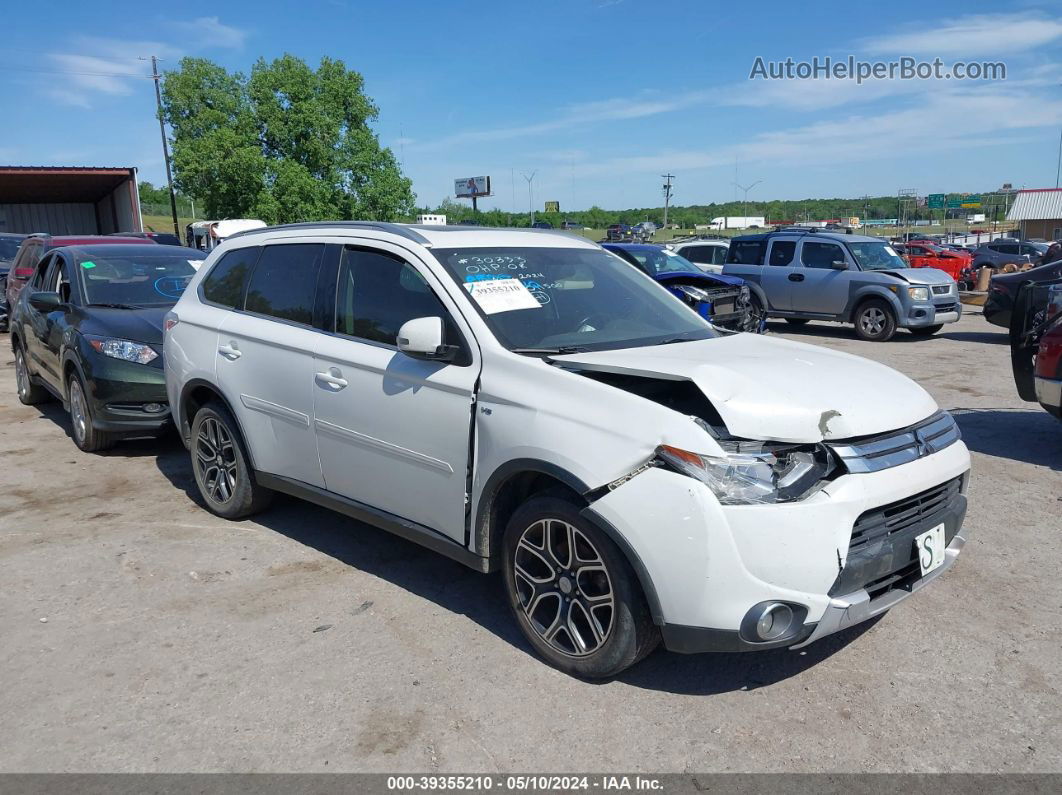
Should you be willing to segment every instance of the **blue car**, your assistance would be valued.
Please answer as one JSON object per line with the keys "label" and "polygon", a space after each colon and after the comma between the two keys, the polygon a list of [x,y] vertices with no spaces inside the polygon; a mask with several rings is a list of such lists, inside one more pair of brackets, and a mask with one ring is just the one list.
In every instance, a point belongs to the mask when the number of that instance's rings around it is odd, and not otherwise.
{"label": "blue car", "polygon": [[754,303],[750,300],[750,291],[744,280],[738,277],[706,273],[693,263],[662,245],[630,243],[602,243],[603,247],[653,278],[714,325],[735,331],[761,333],[765,325],[765,316],[756,310]]}

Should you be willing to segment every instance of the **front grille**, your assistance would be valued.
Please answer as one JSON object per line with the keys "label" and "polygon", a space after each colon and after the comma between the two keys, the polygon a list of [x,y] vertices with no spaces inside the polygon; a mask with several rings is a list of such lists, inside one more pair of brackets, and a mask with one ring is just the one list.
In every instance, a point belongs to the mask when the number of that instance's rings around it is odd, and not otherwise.
{"label": "front grille", "polygon": [[912,496],[865,512],[859,516],[854,524],[845,565],[828,593],[832,597],[864,590],[873,598],[899,588],[909,589],[913,583],[921,579],[921,571],[914,542],[917,536],[939,524],[944,524],[945,543],[950,544],[958,532],[965,515],[965,498],[962,494],[964,476],[960,476]]}
{"label": "front grille", "polygon": [[945,295],[949,294],[952,289],[950,285],[936,285],[931,287],[932,293],[936,295]]}
{"label": "front grille", "polygon": [[934,308],[937,313],[946,312],[957,312],[959,308],[959,304],[953,301],[951,302],[934,303]]}
{"label": "front grille", "polygon": [[941,410],[924,421],[908,428],[879,435],[830,444],[831,449],[843,462],[850,473],[856,474],[874,472],[908,463],[940,451],[961,439],[959,430],[950,414]]}
{"label": "front grille", "polygon": [[946,508],[955,496],[961,492],[962,478],[959,477],[913,496],[864,513],[855,522],[849,548],[849,554],[857,553],[871,544],[921,524]]}

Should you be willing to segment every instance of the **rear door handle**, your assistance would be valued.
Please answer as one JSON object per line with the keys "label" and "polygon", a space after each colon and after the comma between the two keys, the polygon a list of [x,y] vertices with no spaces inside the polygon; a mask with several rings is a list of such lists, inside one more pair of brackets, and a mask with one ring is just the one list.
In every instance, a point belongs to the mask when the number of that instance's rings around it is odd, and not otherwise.
{"label": "rear door handle", "polygon": [[230,342],[229,345],[224,345],[218,347],[218,353],[230,360],[236,360],[243,354],[238,348],[235,342]]}
{"label": "rear door handle", "polygon": [[804,281],[805,277],[803,274],[796,273],[792,273],[788,275],[788,280],[795,282],[799,282]]}
{"label": "rear door handle", "polygon": [[318,382],[332,387],[338,391],[348,386],[348,381],[342,377],[341,371],[337,368],[333,367],[327,372],[319,372],[314,375]]}

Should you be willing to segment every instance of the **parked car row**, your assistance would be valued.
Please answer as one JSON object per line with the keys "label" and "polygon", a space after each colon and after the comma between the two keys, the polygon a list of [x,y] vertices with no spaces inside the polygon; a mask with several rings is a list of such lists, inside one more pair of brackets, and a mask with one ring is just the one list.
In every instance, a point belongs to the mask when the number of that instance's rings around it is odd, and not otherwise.
{"label": "parked car row", "polygon": [[[662,643],[676,652],[743,651],[802,646],[890,609],[952,566],[963,546],[969,455],[952,420],[917,384],[881,365],[826,349],[754,334],[726,333],[657,284],[673,254],[628,245],[612,252],[565,234],[352,222],[292,225],[235,234],[208,256],[151,244],[69,246],[45,253],[18,300],[12,328],[20,400],[29,404],[52,395],[69,405],[75,440],[82,449],[104,449],[122,432],[155,432],[168,415],[188,447],[196,485],[209,511],[236,520],[265,509],[276,491],[292,494],[395,532],[482,572],[500,571],[515,621],[535,651],[563,671],[586,677],[612,677]],[[849,239],[843,252],[801,251],[810,238],[792,238],[801,266],[842,255],[857,268],[892,261]],[[786,237],[759,241],[767,257]],[[739,254],[757,241],[739,240]]]}

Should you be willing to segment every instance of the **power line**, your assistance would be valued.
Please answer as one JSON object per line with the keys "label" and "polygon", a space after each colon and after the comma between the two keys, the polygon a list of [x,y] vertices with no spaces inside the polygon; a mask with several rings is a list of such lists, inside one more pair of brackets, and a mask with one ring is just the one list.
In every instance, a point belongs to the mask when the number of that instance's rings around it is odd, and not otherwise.
{"label": "power line", "polygon": [[14,71],[43,73],[64,74],[86,76],[120,77],[152,79],[152,75],[139,73],[103,72],[72,70],[12,66],[0,64],[0,70],[5,71]]}

